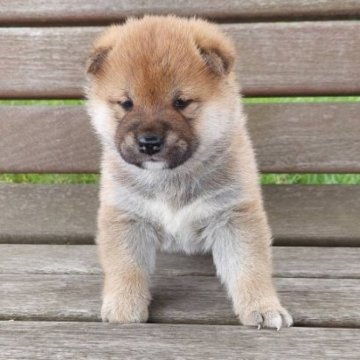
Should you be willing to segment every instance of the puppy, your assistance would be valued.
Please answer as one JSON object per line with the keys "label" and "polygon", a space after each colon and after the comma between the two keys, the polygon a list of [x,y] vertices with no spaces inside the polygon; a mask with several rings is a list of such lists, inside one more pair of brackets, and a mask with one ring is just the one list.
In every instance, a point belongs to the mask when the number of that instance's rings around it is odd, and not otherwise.
{"label": "puppy", "polygon": [[103,146],[101,186],[97,242],[105,277],[103,294],[102,317],[104,321],[127,323],[147,321],[150,299],[149,278],[154,269],[156,250],[184,252],[188,254],[212,252],[218,275],[225,285],[232,300],[234,309],[241,322],[246,325],[279,329],[292,324],[292,318],[279,302],[271,277],[271,234],[263,207],[257,168],[252,147],[246,127],[246,119],[239,98],[239,90],[234,75],[235,47],[218,27],[203,20],[168,17],[145,16],[141,19],[129,19],[125,24],[108,28],[95,42],[87,66],[89,81],[87,92],[89,114]]}

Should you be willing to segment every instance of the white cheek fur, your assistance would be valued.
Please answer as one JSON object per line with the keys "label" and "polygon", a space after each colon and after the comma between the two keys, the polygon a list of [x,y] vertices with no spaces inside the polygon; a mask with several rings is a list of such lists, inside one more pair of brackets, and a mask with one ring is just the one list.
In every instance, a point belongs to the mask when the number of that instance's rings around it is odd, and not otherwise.
{"label": "white cheek fur", "polygon": [[205,145],[210,145],[222,139],[232,133],[231,129],[232,130],[236,121],[237,121],[232,104],[224,103],[218,101],[214,101],[205,105],[200,116],[198,132],[202,138]]}
{"label": "white cheek fur", "polygon": [[114,139],[116,131],[116,124],[112,118],[112,114],[111,110],[108,105],[104,102],[99,100],[89,100],[87,104],[87,110],[91,118],[91,122],[95,130],[102,138],[104,144],[111,148],[114,148]]}

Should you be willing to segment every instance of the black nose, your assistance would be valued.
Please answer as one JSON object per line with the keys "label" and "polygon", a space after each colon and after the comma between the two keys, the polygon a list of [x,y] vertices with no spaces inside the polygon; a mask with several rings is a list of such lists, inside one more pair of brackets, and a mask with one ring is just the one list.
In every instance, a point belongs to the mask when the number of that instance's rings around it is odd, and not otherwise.
{"label": "black nose", "polygon": [[162,137],[159,136],[155,134],[142,134],[144,135],[140,135],[137,139],[140,153],[144,153],[150,155],[160,152],[164,142]]}

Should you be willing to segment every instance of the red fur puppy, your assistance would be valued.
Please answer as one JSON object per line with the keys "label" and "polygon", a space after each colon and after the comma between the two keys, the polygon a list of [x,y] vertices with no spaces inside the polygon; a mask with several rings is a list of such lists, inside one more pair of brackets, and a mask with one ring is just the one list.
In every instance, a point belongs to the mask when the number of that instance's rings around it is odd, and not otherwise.
{"label": "red fur puppy", "polygon": [[109,27],[96,41],[88,63],[89,85],[87,90],[89,115],[103,145],[102,170],[97,242],[105,277],[102,311],[103,321],[126,323],[147,321],[150,300],[149,279],[154,267],[157,250],[193,253],[211,252],[220,278],[226,286],[240,321],[246,325],[279,329],[292,324],[292,318],[279,302],[271,277],[271,234],[263,207],[255,158],[246,127],[246,119],[239,98],[239,90],[234,73],[235,51],[232,43],[217,26],[202,20],[173,17],[156,17],[148,16],[141,19],[130,19],[123,25]]}

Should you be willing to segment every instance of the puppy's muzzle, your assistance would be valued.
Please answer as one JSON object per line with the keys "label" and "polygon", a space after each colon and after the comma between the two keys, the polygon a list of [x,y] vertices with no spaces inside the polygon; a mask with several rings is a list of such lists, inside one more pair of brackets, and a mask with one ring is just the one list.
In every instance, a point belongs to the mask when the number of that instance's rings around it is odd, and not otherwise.
{"label": "puppy's muzzle", "polygon": [[137,137],[137,142],[139,151],[144,154],[151,155],[153,155],[159,152],[160,152],[163,147],[164,143],[164,138],[156,134],[151,133],[147,133],[141,135]]}

